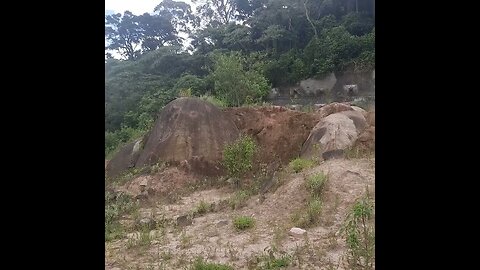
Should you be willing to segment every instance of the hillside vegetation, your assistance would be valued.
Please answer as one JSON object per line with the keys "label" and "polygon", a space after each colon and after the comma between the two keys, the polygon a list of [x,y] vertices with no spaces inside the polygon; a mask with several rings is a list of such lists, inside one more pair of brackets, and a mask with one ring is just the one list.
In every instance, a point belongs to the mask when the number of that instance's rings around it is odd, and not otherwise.
{"label": "hillside vegetation", "polygon": [[200,96],[220,106],[238,106],[263,103],[271,87],[293,84],[305,78],[320,77],[327,73],[348,70],[372,70],[375,64],[375,43],[374,0],[195,0],[196,9],[181,1],[163,0],[157,5],[152,14],[136,15],[128,12],[105,16],[106,59],[105,66],[105,157],[111,155],[120,145],[144,134],[152,125],[160,109],[178,96]]}

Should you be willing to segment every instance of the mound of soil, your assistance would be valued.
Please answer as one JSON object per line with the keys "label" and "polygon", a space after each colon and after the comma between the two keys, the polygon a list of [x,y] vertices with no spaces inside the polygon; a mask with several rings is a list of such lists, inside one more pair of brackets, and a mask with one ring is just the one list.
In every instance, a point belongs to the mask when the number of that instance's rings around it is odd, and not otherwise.
{"label": "mound of soil", "polygon": [[171,164],[183,165],[190,172],[205,175],[218,175],[222,173],[222,169],[219,163],[222,158],[222,152],[225,144],[233,142],[239,135],[239,131],[233,122],[220,110],[212,104],[197,98],[179,98],[169,103],[161,112],[135,164],[136,167],[142,167],[148,165],[152,165],[158,162],[167,162]]}
{"label": "mound of soil", "polygon": [[187,174],[185,171],[180,169],[176,167],[169,167],[162,171],[154,174],[140,176],[127,183],[120,189],[130,195],[135,196],[141,194],[141,190],[140,186],[143,184],[148,192],[149,195],[158,195],[166,197],[169,197],[169,194],[178,190],[184,187],[189,183],[194,183],[198,181],[194,175]]}
{"label": "mound of soil", "polygon": [[258,163],[268,164],[278,162],[282,164],[286,164],[292,159],[298,157],[302,148],[302,144],[304,143],[313,127],[318,123],[321,118],[319,114],[296,111],[277,106],[269,107],[251,107],[229,108],[224,109],[225,114],[233,121],[240,131],[253,137],[261,148],[258,152]]}

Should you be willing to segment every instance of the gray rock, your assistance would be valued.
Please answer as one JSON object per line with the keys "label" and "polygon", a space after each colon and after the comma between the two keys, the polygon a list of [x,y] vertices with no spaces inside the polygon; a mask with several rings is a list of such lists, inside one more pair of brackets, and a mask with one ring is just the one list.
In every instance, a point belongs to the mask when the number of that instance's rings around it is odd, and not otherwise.
{"label": "gray rock", "polygon": [[344,114],[340,113],[334,113],[322,119],[312,130],[309,136],[302,147],[301,156],[303,158],[307,158],[315,156],[321,157],[324,152],[332,151],[333,150],[346,149],[352,146],[358,136],[358,133],[353,120],[352,120]]}
{"label": "gray rock", "polygon": [[150,218],[141,218],[137,224],[137,227],[140,228],[147,228],[151,230],[155,228],[156,226],[156,221],[154,219]]}
{"label": "gray rock", "polygon": [[228,225],[229,221],[227,220],[221,220],[217,222],[216,226],[218,227],[222,227]]}
{"label": "gray rock", "polygon": [[183,216],[178,216],[176,219],[176,225],[180,227],[184,227],[192,224],[193,223],[192,218],[190,215],[181,215]]}
{"label": "gray rock", "polygon": [[340,149],[337,149],[333,150],[322,153],[322,158],[325,160],[335,159],[339,159],[344,158],[344,150]]}
{"label": "gray rock", "polygon": [[365,117],[361,112],[354,110],[350,111],[344,111],[340,112],[340,113],[345,115],[353,121],[358,133],[359,134],[363,132],[367,126],[367,121]]}
{"label": "gray rock", "polygon": [[296,237],[302,237],[306,232],[306,230],[300,228],[294,227],[290,229],[289,234],[290,235]]}

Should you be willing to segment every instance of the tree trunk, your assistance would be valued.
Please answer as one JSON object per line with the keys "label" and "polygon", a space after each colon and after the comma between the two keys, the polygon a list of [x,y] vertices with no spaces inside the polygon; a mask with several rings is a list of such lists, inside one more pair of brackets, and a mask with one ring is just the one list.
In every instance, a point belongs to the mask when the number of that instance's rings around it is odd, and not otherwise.
{"label": "tree trunk", "polygon": [[304,6],[307,20],[308,20],[312,27],[314,31],[315,38],[318,38],[318,34],[315,26],[310,18],[307,7],[308,0],[305,0],[304,2]]}

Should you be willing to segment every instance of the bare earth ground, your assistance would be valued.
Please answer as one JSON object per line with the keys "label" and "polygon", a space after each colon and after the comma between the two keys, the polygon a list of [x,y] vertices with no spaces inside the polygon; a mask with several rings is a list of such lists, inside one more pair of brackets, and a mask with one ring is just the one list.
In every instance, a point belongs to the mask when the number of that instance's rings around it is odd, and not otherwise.
{"label": "bare earth ground", "polygon": [[[375,194],[375,158],[349,159],[328,160],[315,167],[296,174],[283,173],[279,178],[281,185],[273,193],[267,193],[263,202],[256,196],[250,197],[245,207],[233,210],[229,207],[194,218],[192,224],[181,228],[168,222],[164,229],[154,230],[150,232],[154,240],[146,246],[131,246],[132,241],[140,234],[131,233],[123,239],[105,243],[105,269],[187,269],[198,255],[210,262],[224,263],[232,266],[236,269],[254,269],[256,257],[267,254],[268,249],[291,255],[292,261],[286,269],[344,269],[341,262],[346,249],[344,241],[338,234],[347,213],[358,198],[365,194],[367,187],[372,198]],[[228,200],[234,194],[228,187],[195,192],[170,204],[153,203],[150,207],[142,207],[139,212],[140,216],[150,216],[157,220],[173,220],[177,217],[191,213],[202,200],[209,203]],[[289,236],[288,232],[293,225],[291,217],[304,210],[309,196],[304,184],[306,177],[321,171],[329,176],[322,198],[323,206],[319,224],[312,228],[307,228],[306,236],[298,238]],[[232,224],[233,218],[240,215],[251,216],[255,218],[255,226],[245,231],[237,231]],[[126,215],[124,223],[130,222],[134,218]]]}

